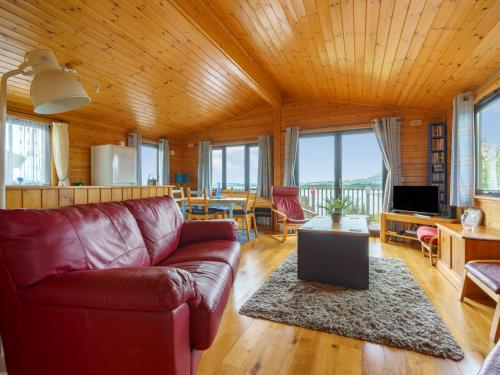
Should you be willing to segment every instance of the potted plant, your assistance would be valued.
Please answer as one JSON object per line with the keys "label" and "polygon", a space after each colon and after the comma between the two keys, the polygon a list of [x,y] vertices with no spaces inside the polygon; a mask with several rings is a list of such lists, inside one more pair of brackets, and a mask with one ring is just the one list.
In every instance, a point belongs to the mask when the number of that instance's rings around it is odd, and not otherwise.
{"label": "potted plant", "polygon": [[325,201],[325,205],[319,206],[325,210],[331,217],[333,223],[340,223],[343,211],[353,204],[347,199],[335,198],[329,199],[328,197]]}

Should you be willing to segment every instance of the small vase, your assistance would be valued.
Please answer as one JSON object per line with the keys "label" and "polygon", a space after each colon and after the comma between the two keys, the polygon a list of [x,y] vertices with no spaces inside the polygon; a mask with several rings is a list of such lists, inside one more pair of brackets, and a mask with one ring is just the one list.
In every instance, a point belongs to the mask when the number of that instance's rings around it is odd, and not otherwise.
{"label": "small vase", "polygon": [[336,224],[340,223],[342,215],[342,213],[340,213],[334,212],[336,213],[332,213],[331,216],[332,223],[336,223]]}

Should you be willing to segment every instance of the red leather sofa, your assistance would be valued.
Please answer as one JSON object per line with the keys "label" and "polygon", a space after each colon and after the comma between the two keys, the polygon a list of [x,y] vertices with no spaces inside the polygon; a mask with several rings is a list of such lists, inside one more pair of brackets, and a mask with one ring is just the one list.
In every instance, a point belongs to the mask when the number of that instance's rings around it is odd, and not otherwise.
{"label": "red leather sofa", "polygon": [[45,210],[0,210],[0,328],[9,375],[28,375],[193,374],[196,370],[202,351],[208,348],[214,340],[239,264],[239,245],[236,239],[236,223],[232,221],[185,222],[176,203],[168,197],[110,203],[83,205]]}

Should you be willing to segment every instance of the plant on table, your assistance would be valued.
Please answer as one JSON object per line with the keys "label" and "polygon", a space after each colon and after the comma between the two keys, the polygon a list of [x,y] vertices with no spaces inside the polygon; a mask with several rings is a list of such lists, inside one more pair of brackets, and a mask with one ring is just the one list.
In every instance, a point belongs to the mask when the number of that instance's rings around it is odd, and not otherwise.
{"label": "plant on table", "polygon": [[347,198],[343,199],[339,198],[327,198],[324,205],[318,206],[325,210],[331,217],[334,223],[339,223],[342,215],[344,211],[353,204]]}

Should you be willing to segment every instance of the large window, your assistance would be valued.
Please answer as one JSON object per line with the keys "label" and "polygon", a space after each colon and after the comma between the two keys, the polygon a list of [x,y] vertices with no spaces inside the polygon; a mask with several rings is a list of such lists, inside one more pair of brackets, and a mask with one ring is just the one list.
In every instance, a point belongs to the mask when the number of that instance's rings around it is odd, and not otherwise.
{"label": "large window", "polygon": [[500,196],[500,91],[498,91],[476,105],[476,154],[477,166],[476,170],[477,182],[476,187],[477,193]]}
{"label": "large window", "polygon": [[382,186],[383,164],[381,152],[374,134],[371,130],[362,130],[358,131],[333,132],[321,134],[310,134],[300,135],[298,161],[296,171],[296,180],[300,185],[302,205],[321,214],[325,214],[323,207],[327,199],[341,196],[350,201],[351,205],[348,213],[368,215],[374,220],[378,220],[383,196]]}
{"label": "large window", "polygon": [[149,179],[155,179],[158,183],[158,154],[159,148],[157,144],[143,143],[141,145],[141,173],[142,185],[147,185]]}
{"label": "large window", "polygon": [[6,158],[5,162],[6,170],[6,184],[17,184],[46,185],[50,185],[50,130],[48,125],[34,121],[21,119],[13,117],[8,117],[6,123]]}
{"label": "large window", "polygon": [[233,188],[235,190],[239,190],[256,189],[257,183],[258,153],[258,149],[257,145],[251,144],[246,145],[236,145],[212,147],[212,186],[215,190],[220,183],[223,189]]}

